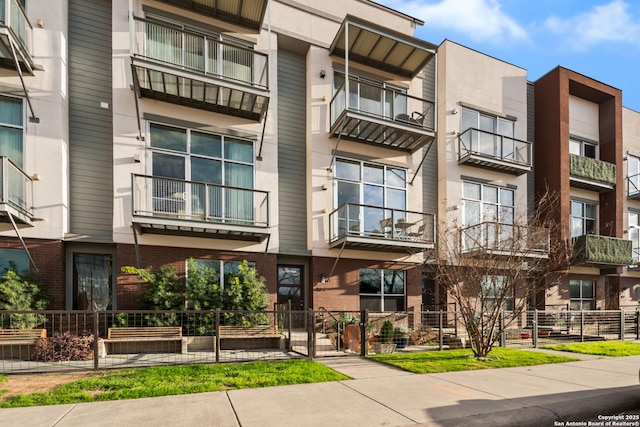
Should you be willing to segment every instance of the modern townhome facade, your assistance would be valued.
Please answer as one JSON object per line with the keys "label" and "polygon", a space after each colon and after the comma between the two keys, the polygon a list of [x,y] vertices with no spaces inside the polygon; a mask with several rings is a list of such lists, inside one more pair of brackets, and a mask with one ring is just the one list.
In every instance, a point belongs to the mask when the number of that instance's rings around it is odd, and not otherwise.
{"label": "modern townhome facade", "polygon": [[[556,217],[566,225],[566,237],[637,248],[640,202],[637,193],[640,165],[624,159],[639,159],[640,117],[621,107],[621,91],[560,68],[531,84],[525,70],[446,40],[437,46],[413,36],[422,21],[368,0],[326,1],[296,0],[215,1],[207,0],[67,0],[56,9],[43,0],[0,0],[0,155],[3,170],[0,209],[0,267],[32,268],[56,309],[137,309],[142,285],[136,277],[121,272],[122,266],[157,267],[173,264],[181,278],[188,275],[188,258],[217,270],[221,281],[245,259],[264,277],[273,303],[291,303],[294,309],[409,311],[447,304],[447,296],[433,277],[423,276],[423,266],[441,231],[456,223],[474,242],[468,254],[500,250],[498,235],[515,231],[518,221],[533,210],[535,190],[549,183],[563,196]],[[588,308],[588,286],[592,280],[594,308],[614,307],[639,299],[630,259],[603,262],[589,258],[571,267],[566,283],[550,288],[534,305],[577,304],[572,295],[579,281],[581,307]],[[573,167],[591,170],[592,159],[609,182],[573,174]],[[571,216],[579,209],[597,213],[594,226],[588,213]]]}

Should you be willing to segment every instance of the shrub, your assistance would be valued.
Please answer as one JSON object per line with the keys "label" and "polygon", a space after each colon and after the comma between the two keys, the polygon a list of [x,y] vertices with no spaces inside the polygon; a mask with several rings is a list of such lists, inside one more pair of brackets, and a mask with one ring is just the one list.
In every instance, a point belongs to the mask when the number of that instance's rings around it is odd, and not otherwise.
{"label": "shrub", "polygon": [[[12,270],[6,270],[0,280],[0,310],[14,310],[19,311],[44,310],[48,304],[48,300],[29,272],[19,274]],[[3,324],[0,327],[11,328],[33,328],[44,323],[46,320],[45,316],[33,314],[13,314],[4,318]]]}
{"label": "shrub", "polygon": [[84,331],[79,335],[74,335],[68,331],[63,333],[55,333],[52,337],[39,339],[35,345],[35,349],[32,355],[32,360],[37,361],[49,362],[90,360],[93,356],[93,347],[94,335],[89,331]]}
{"label": "shrub", "polygon": [[380,332],[380,336],[381,342],[385,343],[389,343],[393,341],[392,340],[394,335],[394,326],[393,322],[389,320],[385,320],[382,325]]}

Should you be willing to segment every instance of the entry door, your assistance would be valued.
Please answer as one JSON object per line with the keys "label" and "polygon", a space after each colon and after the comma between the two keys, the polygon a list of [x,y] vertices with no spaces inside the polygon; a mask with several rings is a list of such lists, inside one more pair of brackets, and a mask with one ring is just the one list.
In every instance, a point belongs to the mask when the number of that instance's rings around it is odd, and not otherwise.
{"label": "entry door", "polygon": [[290,299],[292,310],[305,310],[304,299],[304,270],[302,266],[296,265],[278,265],[278,280],[277,303],[287,305]]}

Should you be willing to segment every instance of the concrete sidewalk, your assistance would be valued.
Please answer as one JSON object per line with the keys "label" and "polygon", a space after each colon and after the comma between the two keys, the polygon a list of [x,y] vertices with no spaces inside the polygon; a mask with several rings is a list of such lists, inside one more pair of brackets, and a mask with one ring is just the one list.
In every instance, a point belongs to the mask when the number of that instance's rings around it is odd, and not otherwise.
{"label": "concrete sidewalk", "polygon": [[298,385],[129,400],[0,410],[0,426],[173,426],[192,425],[225,426],[405,426],[417,425],[438,426],[553,426],[555,421],[577,421],[598,420],[598,416],[615,415],[622,412],[640,414],[640,386],[638,382],[639,356],[619,358],[601,358],[587,356],[576,362],[526,367],[416,375],[356,357],[325,358],[318,361],[353,378],[347,381]]}

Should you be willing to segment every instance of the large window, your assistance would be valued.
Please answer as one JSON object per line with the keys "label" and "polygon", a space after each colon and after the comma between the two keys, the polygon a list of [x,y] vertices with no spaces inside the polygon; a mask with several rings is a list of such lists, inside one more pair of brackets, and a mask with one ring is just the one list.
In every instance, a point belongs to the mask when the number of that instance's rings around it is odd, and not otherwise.
{"label": "large window", "polygon": [[484,298],[489,307],[493,307],[502,299],[502,310],[507,311],[512,311],[514,306],[514,288],[510,285],[508,277],[496,275],[497,276],[489,275],[482,276],[482,298]]}
{"label": "large window", "polygon": [[594,287],[594,281],[590,280],[570,280],[570,308],[573,310],[595,310]]}
{"label": "large window", "polygon": [[577,137],[570,137],[569,148],[570,154],[597,159],[598,156],[597,143],[581,139]]}
{"label": "large window", "polygon": [[480,245],[494,246],[501,242],[506,242],[513,234],[512,226],[514,222],[515,208],[515,191],[512,189],[485,184],[470,182],[463,182],[463,224],[464,230],[463,241],[465,248],[470,249]]}
{"label": "large window", "polygon": [[632,242],[632,255],[634,264],[640,263],[640,212],[634,211],[629,211],[628,216],[628,237]]}
{"label": "large window", "polygon": [[[156,124],[150,124],[151,165],[153,177],[168,178],[154,181],[154,212],[171,214],[202,215],[205,201],[207,199],[209,219],[216,218],[234,221],[251,221],[253,217],[253,193],[244,189],[254,189],[254,142],[233,137]],[[190,185],[184,181],[195,181]]]}
{"label": "large window", "polygon": [[23,147],[24,119],[23,100],[20,98],[9,97],[0,95],[0,156],[6,156],[22,168],[23,164]]}
{"label": "large window", "polygon": [[[357,76],[350,75],[349,84],[349,109],[357,110],[363,112],[391,119],[406,116],[407,121],[409,118],[407,111],[407,99],[406,90],[398,87],[361,78]],[[345,76],[343,72],[334,72],[334,92],[338,92],[334,112],[334,120],[344,110],[345,106],[344,88]]]}
{"label": "large window", "polygon": [[[220,285],[221,288],[224,288],[226,284],[232,278],[239,272],[239,267],[242,261],[226,261],[218,260],[194,259],[194,264],[197,269],[208,269],[213,272],[214,282]],[[248,262],[249,266],[254,267],[254,262]],[[220,275],[222,272],[222,280],[220,280]],[[189,263],[186,264],[189,268]]]}
{"label": "large window", "polygon": [[108,254],[80,253],[73,253],[73,309],[86,310],[106,310],[112,308],[113,297],[112,288],[112,255]]}
{"label": "large window", "polygon": [[393,218],[398,219],[406,216],[406,169],[365,162],[337,158],[335,167],[336,203],[338,208],[346,203],[350,204],[347,210],[340,213],[338,228],[341,234],[347,229],[352,232],[372,232],[376,230],[380,231],[380,222],[386,218]]}
{"label": "large window", "polygon": [[640,191],[640,158],[632,155],[627,155],[628,163],[628,193],[631,197],[631,195],[637,195]]}
{"label": "large window", "polygon": [[513,159],[515,147],[514,145],[515,127],[515,121],[484,113],[478,111],[463,107],[461,117],[461,133],[470,128],[477,129],[477,131],[471,131],[467,133],[469,140],[465,142],[470,145],[468,149],[473,152],[499,158]]}
{"label": "large window", "polygon": [[597,206],[595,203],[584,201],[571,200],[571,214],[570,219],[571,233],[571,237],[575,237],[590,234],[596,233],[597,215]]}
{"label": "large window", "polygon": [[359,270],[360,302],[360,308],[378,312],[383,311],[405,311],[405,273],[401,270],[388,270],[364,268]]}

